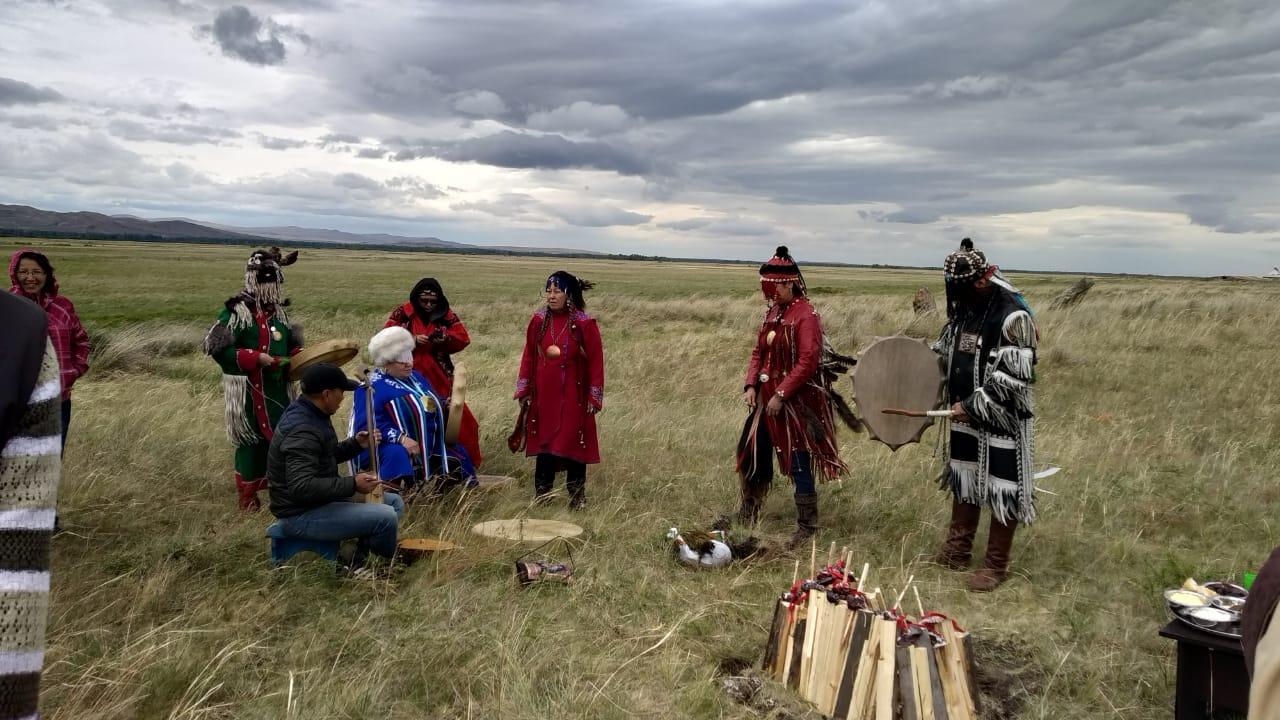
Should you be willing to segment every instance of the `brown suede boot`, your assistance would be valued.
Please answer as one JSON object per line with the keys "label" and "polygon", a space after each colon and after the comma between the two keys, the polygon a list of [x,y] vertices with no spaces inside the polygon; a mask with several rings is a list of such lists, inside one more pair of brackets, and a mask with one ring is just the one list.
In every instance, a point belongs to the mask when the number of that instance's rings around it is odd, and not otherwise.
{"label": "brown suede boot", "polygon": [[979,505],[962,502],[953,495],[951,519],[947,538],[933,562],[952,570],[962,570],[967,568],[970,562],[973,543],[980,519],[981,509]]}
{"label": "brown suede boot", "polygon": [[1017,520],[1011,520],[1009,524],[1000,523],[993,515],[991,521],[988,542],[983,567],[973,574],[970,584],[970,590],[977,592],[989,592],[1000,586],[1007,577],[1012,543],[1017,526]]}
{"label": "brown suede boot", "polygon": [[797,527],[787,546],[788,548],[793,550],[802,546],[816,535],[818,515],[816,493],[808,495],[795,495],[795,501],[797,512]]}

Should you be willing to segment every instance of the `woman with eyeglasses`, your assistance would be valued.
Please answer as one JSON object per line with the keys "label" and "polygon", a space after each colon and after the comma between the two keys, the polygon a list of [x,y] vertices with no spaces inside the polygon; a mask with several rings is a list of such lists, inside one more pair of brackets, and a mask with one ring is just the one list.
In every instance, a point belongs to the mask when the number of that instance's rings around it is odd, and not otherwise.
{"label": "woman with eyeglasses", "polygon": [[[427,277],[420,280],[411,291],[408,301],[392,311],[384,327],[401,327],[409,331],[414,339],[413,368],[427,379],[435,390],[446,400],[452,395],[454,367],[452,356],[470,345],[470,337],[466,327],[452,309],[440,283],[436,278]],[[475,466],[479,467],[483,459],[480,448],[478,423],[468,407],[464,404],[458,444],[465,448]]]}

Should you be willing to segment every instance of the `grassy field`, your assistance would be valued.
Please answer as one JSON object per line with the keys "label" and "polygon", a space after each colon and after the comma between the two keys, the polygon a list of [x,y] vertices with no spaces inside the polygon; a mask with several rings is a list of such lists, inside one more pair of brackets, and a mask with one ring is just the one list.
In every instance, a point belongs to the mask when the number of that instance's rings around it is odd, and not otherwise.
{"label": "grassy field", "polygon": [[[74,301],[95,342],[94,368],[78,387],[59,503],[65,531],[54,540],[54,585],[43,709],[49,718],[716,718],[805,717],[803,707],[774,684],[764,690],[779,705],[741,705],[724,692],[717,679],[760,656],[773,598],[791,580],[792,559],[776,558],[698,574],[674,564],[662,535],[668,527],[704,525],[737,500],[731,453],[744,411],[737,394],[761,306],[753,268],[574,260],[566,265],[599,284],[588,301],[601,322],[607,354],[606,410],[600,421],[605,462],[589,474],[589,511],[529,507],[531,463],[504,449],[516,406],[510,399],[524,325],[556,260],[309,250],[287,273],[287,290],[311,340],[370,337],[419,276],[438,276],[475,341],[459,358],[470,370],[471,404],[482,424],[487,472],[517,476],[518,488],[410,509],[404,535],[442,535],[466,544],[462,551],[414,567],[393,584],[343,584],[318,561],[270,572],[262,533],[269,517],[236,513],[218,373],[195,348],[223,300],[240,286],[245,249],[120,243],[45,242],[65,291]],[[964,576],[928,564],[947,519],[948,499],[935,486],[934,434],[896,453],[842,430],[848,480],[821,488],[822,541],[851,546],[885,587],[915,576],[926,603],[953,615],[980,638],[982,664],[1010,700],[992,717],[1164,719],[1172,708],[1173,648],[1155,634],[1166,619],[1159,590],[1182,580],[1234,577],[1259,565],[1278,538],[1272,521],[1280,494],[1280,376],[1276,372],[1280,283],[1109,278],[1069,312],[1046,308],[1073,276],[1014,276],[1040,311],[1039,464],[1064,466],[1040,498],[1040,522],[1017,536],[1011,582],[992,595],[967,594]],[[934,273],[815,268],[806,275],[836,347],[858,352],[878,335],[936,333],[941,320],[913,318],[910,297],[920,284],[942,293]],[[512,576],[513,547],[477,541],[465,529],[478,520],[522,515],[574,520],[587,529],[578,585],[517,588]],[[794,517],[785,483],[770,496],[762,531],[769,542],[786,538]],[[20,241],[2,240],[6,256]]]}

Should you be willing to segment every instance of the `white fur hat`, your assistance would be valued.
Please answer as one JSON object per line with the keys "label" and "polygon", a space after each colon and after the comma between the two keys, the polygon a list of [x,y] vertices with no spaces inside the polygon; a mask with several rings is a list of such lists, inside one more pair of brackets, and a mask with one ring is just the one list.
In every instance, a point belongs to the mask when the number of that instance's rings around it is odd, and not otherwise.
{"label": "white fur hat", "polygon": [[384,367],[391,362],[397,362],[413,363],[413,352],[416,342],[412,334],[405,328],[398,326],[391,326],[380,331],[369,341],[369,353],[376,367]]}

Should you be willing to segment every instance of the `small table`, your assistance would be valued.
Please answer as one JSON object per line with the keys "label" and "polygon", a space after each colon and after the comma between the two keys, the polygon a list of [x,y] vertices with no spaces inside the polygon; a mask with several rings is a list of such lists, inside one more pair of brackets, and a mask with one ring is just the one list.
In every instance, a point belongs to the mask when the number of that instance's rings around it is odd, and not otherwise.
{"label": "small table", "polygon": [[1247,716],[1250,684],[1240,641],[1197,630],[1177,620],[1172,620],[1158,632],[1160,636],[1177,642],[1177,666],[1174,720],[1208,720],[1220,717],[1230,717],[1219,711],[1237,712],[1240,718]]}

